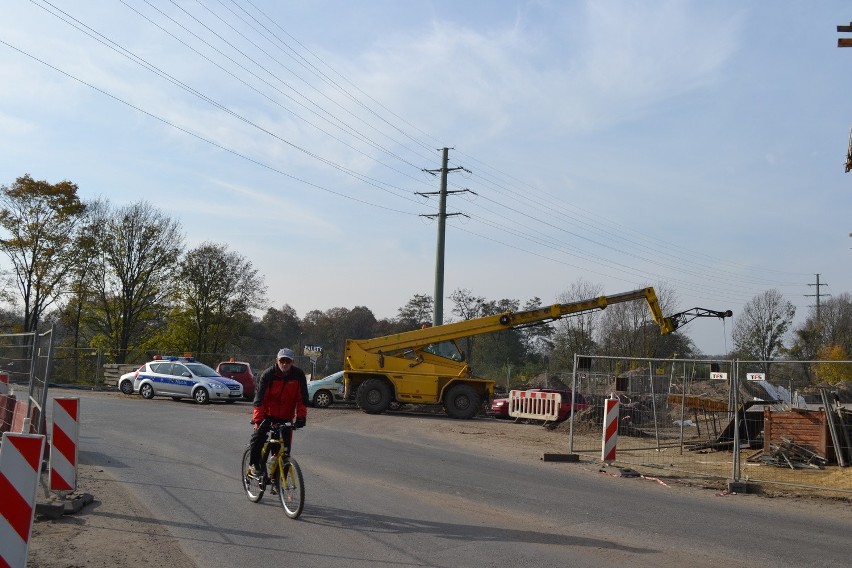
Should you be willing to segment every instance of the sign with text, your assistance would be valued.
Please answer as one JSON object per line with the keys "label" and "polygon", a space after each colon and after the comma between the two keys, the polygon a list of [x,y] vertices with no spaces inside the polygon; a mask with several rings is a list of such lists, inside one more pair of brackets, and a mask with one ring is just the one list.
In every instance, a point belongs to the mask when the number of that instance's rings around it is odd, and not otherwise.
{"label": "sign with text", "polygon": [[318,357],[322,355],[323,349],[321,346],[305,345],[303,353],[310,358],[315,361]]}
{"label": "sign with text", "polygon": [[763,373],[746,373],[746,376],[747,380],[752,381],[760,381],[765,380],[765,374]]}
{"label": "sign with text", "polygon": [[716,380],[727,380],[728,376],[728,374],[724,372],[711,372],[710,374],[710,378]]}

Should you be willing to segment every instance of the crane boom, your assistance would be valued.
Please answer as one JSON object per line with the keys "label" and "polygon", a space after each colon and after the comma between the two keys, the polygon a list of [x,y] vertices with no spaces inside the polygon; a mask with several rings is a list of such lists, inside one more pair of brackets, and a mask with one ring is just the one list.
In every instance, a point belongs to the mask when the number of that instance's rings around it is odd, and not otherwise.
{"label": "crane boom", "polygon": [[642,299],[646,300],[655,322],[660,326],[662,335],[670,333],[675,329],[674,322],[662,314],[654,288],[648,287],[628,292],[561,304],[557,304],[518,312],[508,312],[421,329],[365,340],[356,340],[360,348],[368,352],[380,351],[385,352],[401,349],[415,349],[431,344],[529,325],[539,324],[592,311],[605,309],[609,305]]}

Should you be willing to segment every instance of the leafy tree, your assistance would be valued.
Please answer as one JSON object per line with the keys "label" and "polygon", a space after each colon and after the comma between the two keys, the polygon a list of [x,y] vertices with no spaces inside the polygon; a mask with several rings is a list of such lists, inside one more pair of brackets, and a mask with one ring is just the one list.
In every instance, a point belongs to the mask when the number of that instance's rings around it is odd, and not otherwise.
{"label": "leafy tree", "polygon": [[832,363],[829,361],[848,361],[847,356],[842,347],[838,345],[830,345],[821,349],[819,355],[821,362],[816,364],[816,372],[818,380],[829,384],[838,384],[848,380],[852,379],[852,373],[846,363]]}
{"label": "leafy tree", "polygon": [[271,362],[281,347],[289,347],[297,351],[301,348],[300,341],[302,334],[302,325],[295,309],[287,303],[279,309],[269,307],[259,322],[263,333],[257,335],[258,346],[257,353],[268,353]]}
{"label": "leafy tree", "polygon": [[77,226],[86,208],[77,195],[78,186],[70,181],[62,181],[54,185],[42,180],[34,180],[28,174],[18,178],[11,186],[0,186],[0,226],[5,234],[0,239],[0,249],[12,262],[14,279],[23,304],[23,331],[36,331],[43,312],[64,293],[68,275],[73,265],[74,243]]}
{"label": "leafy tree", "polygon": [[99,250],[101,261],[98,266],[95,306],[90,323],[98,333],[97,343],[113,352],[117,363],[125,362],[131,349],[139,350],[148,348],[165,327],[165,316],[168,312],[174,293],[173,283],[178,270],[176,264],[182,251],[183,239],[179,223],[145,201],[141,201],[110,212],[106,218]]}
{"label": "leafy tree", "polygon": [[[523,362],[526,355],[522,336],[517,330],[508,329],[468,338],[468,359],[478,375],[487,376],[495,374],[497,370],[510,365],[518,368]],[[519,300],[502,299],[498,301],[483,301],[479,305],[481,317],[519,311]]]}
{"label": "leafy tree", "polygon": [[772,289],[752,298],[744,307],[742,314],[734,321],[733,338],[735,349],[740,357],[749,358],[760,361],[760,367],[768,379],[771,360],[781,354],[784,348],[783,342],[795,315],[795,307],[789,302],[785,300],[779,291]]}
{"label": "leafy tree", "polygon": [[[807,319],[793,331],[793,342],[789,352],[791,358],[801,361],[812,361],[825,358],[827,350],[839,349],[844,353],[852,353],[852,296],[848,293],[841,293],[830,298],[821,305],[818,312],[815,306],[811,307]],[[812,382],[814,369],[812,365],[803,364],[803,370],[808,382]]]}
{"label": "leafy tree", "polygon": [[56,315],[58,322],[67,332],[60,343],[72,349],[73,357],[73,367],[71,371],[75,379],[79,377],[80,362],[78,348],[88,346],[88,342],[91,337],[91,332],[85,325],[86,316],[90,312],[95,293],[95,277],[97,264],[100,262],[99,245],[102,236],[101,232],[108,212],[108,202],[100,200],[86,204],[86,211],[81,223],[74,247],[76,251],[74,262],[68,276],[68,300],[61,306]]}
{"label": "leafy tree", "polygon": [[345,344],[345,339],[363,339],[370,338],[380,335],[376,332],[377,321],[371,310],[362,306],[357,306],[352,309],[341,307],[333,308],[326,311],[313,310],[306,315],[302,322],[305,344],[311,344],[323,347],[323,354],[317,366],[318,371],[325,373],[332,369],[336,370],[342,368]]}
{"label": "leafy tree", "polygon": [[179,283],[175,295],[175,312],[177,316],[173,323],[178,329],[185,347],[197,353],[222,353],[237,339],[250,323],[250,311],[262,308],[266,289],[251,262],[238,253],[229,251],[226,245],[205,242],[187,253],[176,269]]}
{"label": "leafy tree", "polygon": [[397,321],[406,325],[411,329],[419,328],[424,323],[432,322],[434,302],[432,296],[427,294],[416,294],[402,307],[398,311]]}

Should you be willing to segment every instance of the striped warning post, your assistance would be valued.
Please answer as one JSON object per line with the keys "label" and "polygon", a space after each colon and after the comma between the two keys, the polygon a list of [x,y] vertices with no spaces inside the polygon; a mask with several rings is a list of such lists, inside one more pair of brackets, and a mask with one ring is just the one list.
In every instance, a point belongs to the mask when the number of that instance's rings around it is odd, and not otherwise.
{"label": "striped warning post", "polygon": [[610,398],[605,400],[605,417],[603,429],[602,451],[601,460],[607,463],[610,463],[615,460],[616,454],[617,433],[618,427],[619,401],[612,394]]}
{"label": "striped warning post", "polygon": [[50,453],[50,491],[72,491],[76,490],[77,470],[80,398],[55,398],[53,409],[53,422]]}
{"label": "striped warning post", "polygon": [[12,433],[7,432],[2,434],[2,444],[0,448],[0,522],[0,566],[8,566],[12,568],[25,568],[27,561],[28,548],[34,514],[37,488],[45,438],[41,435]]}

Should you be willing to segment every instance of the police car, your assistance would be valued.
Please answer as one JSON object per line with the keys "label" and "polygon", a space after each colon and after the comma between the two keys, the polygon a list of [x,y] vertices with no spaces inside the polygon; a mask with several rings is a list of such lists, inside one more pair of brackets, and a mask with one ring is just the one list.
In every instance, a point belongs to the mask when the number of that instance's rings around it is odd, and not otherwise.
{"label": "police car", "polygon": [[[231,403],[242,398],[244,389],[240,383],[220,375],[213,369],[188,357],[161,357],[147,363],[134,372],[132,392],[138,392],[144,399],[150,399],[156,396],[169,396],[176,400],[191,398],[200,404],[206,404],[212,401],[221,400]],[[121,378],[119,389],[126,394],[128,390],[126,383],[129,379],[126,375]]]}

